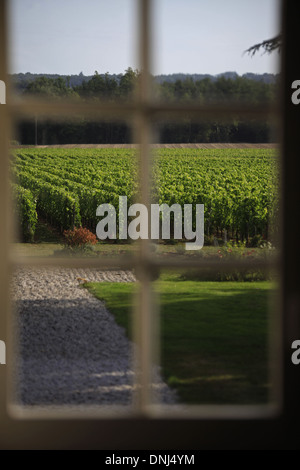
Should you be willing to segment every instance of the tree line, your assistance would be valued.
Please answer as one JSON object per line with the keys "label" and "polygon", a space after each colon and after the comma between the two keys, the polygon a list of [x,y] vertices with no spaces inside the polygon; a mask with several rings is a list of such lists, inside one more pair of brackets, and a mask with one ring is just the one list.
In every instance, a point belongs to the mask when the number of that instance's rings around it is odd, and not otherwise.
{"label": "tree line", "polygon": [[[171,81],[156,82],[153,78],[153,89],[156,97],[168,103],[199,103],[203,104],[216,103],[264,104],[268,105],[275,102],[277,93],[277,83],[267,83],[245,77],[236,76],[232,79],[225,76],[220,76],[213,80],[208,77],[198,80],[188,77]],[[93,121],[78,115],[72,119],[52,121],[48,120],[42,116],[37,116],[18,123],[16,139],[22,145],[85,144],[107,144],[130,143],[132,138],[129,125],[123,122]],[[178,122],[166,121],[157,124],[157,140],[163,143],[253,142],[254,143],[274,141],[271,123],[265,119],[252,119],[246,120],[239,116],[229,119],[223,120],[216,118],[210,120],[194,121],[186,114]],[[129,68],[124,73],[117,76],[101,75],[97,72],[88,80],[83,80],[81,84],[75,86],[71,85],[68,77],[49,78],[44,76],[40,76],[22,86],[21,95],[39,97],[44,99],[57,100],[68,98],[81,102],[89,100],[97,102],[104,100],[112,102],[131,100],[138,83],[140,73]]]}

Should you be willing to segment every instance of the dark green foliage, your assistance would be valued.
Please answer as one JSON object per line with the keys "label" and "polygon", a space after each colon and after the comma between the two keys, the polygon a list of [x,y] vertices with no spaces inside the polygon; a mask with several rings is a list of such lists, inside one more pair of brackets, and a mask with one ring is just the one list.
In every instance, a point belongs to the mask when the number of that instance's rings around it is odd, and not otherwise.
{"label": "dark green foliage", "polygon": [[[265,83],[262,76],[261,80],[225,74],[221,76],[200,79],[184,76],[174,82],[166,81],[160,83],[153,78],[154,93],[163,101],[174,103],[198,103],[202,104],[225,103],[235,103],[251,105],[269,105],[276,102],[277,96],[277,83]],[[182,116],[179,123],[165,121],[160,126],[158,130],[161,143],[208,142],[273,142],[272,127],[268,120],[251,120],[244,122],[239,115],[225,121],[217,118],[208,122],[195,121],[187,114]],[[135,88],[139,80],[139,72],[128,68],[125,73],[118,76],[102,75],[97,72],[88,80],[83,80],[79,85],[71,87],[67,78],[58,77],[54,78],[40,77],[28,82],[23,88],[23,94],[41,97],[46,99],[57,100],[68,98],[72,98],[78,102],[87,100],[97,102],[101,100],[118,102],[131,99]],[[129,127],[121,122],[93,122],[81,116],[74,116],[73,121],[59,122],[48,121],[37,115],[37,141],[38,145],[96,143],[129,143],[131,137]],[[35,144],[36,120],[21,122],[18,131],[18,140],[25,145]]]}
{"label": "dark green foliage", "polygon": [[43,215],[50,223],[58,227],[62,230],[72,228],[81,224],[79,202],[76,195],[70,193],[63,188],[51,184],[43,180],[42,178],[38,179],[25,170],[18,173],[18,176],[20,185],[32,192],[37,202],[36,206],[39,213]]}
{"label": "dark green foliage", "polygon": [[12,191],[14,206],[16,209],[19,221],[19,225],[21,230],[21,236],[24,241],[31,242],[33,241],[37,222],[36,201],[33,195],[29,189],[26,189],[16,184],[12,184]]}
{"label": "dark green foliage", "polygon": [[158,189],[156,202],[170,204],[204,204],[205,234],[209,237],[213,234],[223,238],[226,229],[227,237],[248,242],[249,238],[259,235],[265,239],[270,239],[276,228],[276,213],[278,209],[278,177],[277,154],[272,150],[239,150],[233,149],[203,150],[185,149],[175,150],[161,149],[155,164],[155,178]]}
{"label": "dark green foliage", "polygon": [[40,97],[49,98],[75,97],[76,95],[75,91],[71,88],[68,87],[66,81],[61,77],[55,78],[55,79],[44,77],[39,77],[27,84],[24,94],[36,95]]}
{"label": "dark green foliage", "polygon": [[[227,239],[241,240],[245,242],[256,241],[255,245],[263,240],[271,240],[276,227],[276,222],[278,183],[277,156],[274,150],[250,149],[245,150],[229,149],[208,150],[180,149],[160,149],[154,163],[153,174],[152,203],[179,204],[204,204],[205,233],[211,243],[213,243],[212,235],[225,240],[225,230]],[[51,223],[63,229],[71,228],[82,225],[94,231],[97,223],[96,210],[100,204],[107,203],[114,205],[118,218],[119,196],[128,196],[128,206],[138,201],[137,166],[135,150],[115,149],[90,150],[84,149],[18,150],[14,170],[18,177],[21,185],[31,190],[37,200],[37,210]]]}
{"label": "dark green foliage", "polygon": [[[118,210],[119,195],[126,195],[128,199],[128,204],[132,204],[137,185],[136,164],[133,152],[121,150],[114,150],[102,151],[74,149],[70,151],[56,149],[52,150],[43,150],[19,151],[14,169],[22,186],[30,188],[42,196],[38,198],[38,210],[46,217],[65,229],[72,228],[72,218],[65,221],[64,213],[54,214],[54,208],[47,209],[48,199],[43,197],[46,188],[50,196],[51,187],[59,189],[64,199],[66,195],[73,199],[75,214],[74,223],[77,227],[82,224],[95,231],[97,221],[96,214],[97,207],[103,203],[112,203]],[[41,187],[44,188],[41,194]]]}

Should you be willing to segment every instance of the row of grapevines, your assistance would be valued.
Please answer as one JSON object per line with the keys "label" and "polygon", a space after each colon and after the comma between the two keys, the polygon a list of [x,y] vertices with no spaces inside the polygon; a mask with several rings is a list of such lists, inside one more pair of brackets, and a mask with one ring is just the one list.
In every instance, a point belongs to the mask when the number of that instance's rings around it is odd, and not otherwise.
{"label": "row of grapevines", "polygon": [[25,241],[32,242],[34,237],[37,221],[36,201],[33,195],[29,190],[22,187],[16,184],[12,184],[12,193],[14,205],[15,210],[17,210],[17,215],[20,222],[21,238]]}
{"label": "row of grapevines", "polygon": [[[119,199],[119,195],[115,188],[104,186],[101,189],[80,183],[75,182],[66,178],[42,171],[35,167],[31,167],[24,171],[20,170],[16,172],[17,180],[25,187],[34,188],[38,201],[38,207],[45,215],[45,207],[41,207],[40,181],[58,189],[66,192],[78,201],[78,212],[80,215],[80,219],[85,226],[94,227],[96,222],[95,217],[97,207],[103,202],[106,201],[118,208]],[[126,189],[122,189],[122,194],[127,196],[130,205],[133,200],[133,192]],[[63,224],[63,228],[68,228],[70,220],[59,221],[60,225]],[[78,223],[79,219],[74,219],[74,223]],[[52,221],[58,221],[52,217]]]}
{"label": "row of grapevines", "polygon": [[79,201],[74,195],[63,189],[55,186],[41,179],[35,177],[25,171],[18,173],[19,184],[23,187],[31,191],[37,202],[36,206],[39,213],[43,215],[51,223],[63,229],[68,229],[81,224]]}
{"label": "row of grapevines", "polygon": [[[186,149],[159,149],[154,160],[152,187],[153,202],[172,204],[192,204],[203,203],[205,207],[205,230],[208,235],[230,230],[233,236],[243,238],[256,235],[268,235],[271,219],[278,207],[277,194],[278,184],[277,157],[274,150],[250,149],[216,149],[212,150]],[[64,205],[59,203],[58,197],[66,199],[66,195],[76,202],[76,213],[71,223],[80,223],[92,227],[96,225],[96,209],[99,204],[111,203],[118,209],[118,197],[126,195],[130,204],[137,199],[137,154],[135,150],[113,149],[41,149],[17,151],[14,167],[21,185],[34,190],[37,185],[38,210],[48,214],[52,220],[64,226],[70,225],[70,217],[66,217]],[[41,197],[41,184],[46,186],[49,198],[55,200],[52,205],[48,202],[46,206]],[[51,187],[62,196],[52,196]]]}
{"label": "row of grapevines", "polygon": [[200,158],[180,155],[169,153],[163,158],[158,158],[155,167],[155,183],[159,189],[157,194],[159,202],[186,204],[205,203],[205,230],[208,235],[226,230],[238,237],[243,238],[260,234],[269,236],[271,215],[278,206],[277,195],[278,186],[277,181],[277,170],[276,155],[271,155],[248,158],[236,156],[232,152],[230,158],[224,158],[209,156]]}

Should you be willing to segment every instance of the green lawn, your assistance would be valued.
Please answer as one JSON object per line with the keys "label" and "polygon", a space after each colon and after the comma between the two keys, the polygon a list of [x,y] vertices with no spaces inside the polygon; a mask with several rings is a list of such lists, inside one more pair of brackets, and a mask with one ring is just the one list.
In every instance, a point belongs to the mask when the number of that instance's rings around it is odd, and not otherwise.
{"label": "green lawn", "polygon": [[[177,390],[181,402],[193,404],[218,403],[236,403],[240,404],[265,403],[268,399],[269,383],[267,365],[267,330],[268,296],[274,289],[274,284],[268,281],[258,282],[204,282],[183,280],[177,273],[172,275],[166,274],[153,284],[160,296],[161,306],[161,359],[162,371],[166,381]],[[104,301],[120,325],[124,326],[130,337],[130,315],[134,299],[133,294],[136,284],[130,283],[90,283],[85,286],[95,295]]]}

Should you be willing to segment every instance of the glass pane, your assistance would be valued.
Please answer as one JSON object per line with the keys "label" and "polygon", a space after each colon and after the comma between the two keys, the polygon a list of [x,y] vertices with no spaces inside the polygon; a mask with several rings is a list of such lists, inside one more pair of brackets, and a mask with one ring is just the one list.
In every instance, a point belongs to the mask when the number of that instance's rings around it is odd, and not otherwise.
{"label": "glass pane", "polygon": [[[21,406],[47,407],[81,405],[86,409],[92,406],[105,407],[114,405],[131,406],[133,401],[135,376],[133,365],[133,352],[132,345],[125,333],[124,326],[118,326],[105,303],[97,299],[87,290],[87,284],[93,293],[93,282],[99,282],[100,289],[108,290],[108,285],[114,288],[115,282],[132,284],[135,279],[130,271],[115,271],[101,272],[93,269],[57,268],[35,268],[23,267],[15,271],[12,284],[15,311],[13,323],[15,357],[14,362],[14,394],[13,403]],[[113,302],[124,307],[124,294],[120,293],[113,294]]]}
{"label": "glass pane", "polygon": [[136,23],[135,2],[131,0],[111,0],[110,2],[94,0],[70,0],[43,2],[36,0],[14,0],[9,2],[10,12],[10,72],[18,75],[13,78],[18,79],[21,90],[26,83],[37,77],[31,74],[42,75],[46,74],[48,78],[57,78],[59,73],[66,80],[71,88],[81,85],[83,81],[88,81],[96,71],[105,78],[107,72],[117,80],[129,67],[136,69]]}
{"label": "glass pane", "polygon": [[[33,118],[18,122],[16,134],[18,143],[11,148],[12,162],[11,166],[15,211],[18,216],[16,224],[19,242],[13,246],[17,255],[34,256],[106,256],[128,254],[135,250],[131,239],[120,234],[122,204],[125,199],[128,206],[132,204],[138,190],[137,171],[137,149],[130,143],[131,133],[129,125],[123,121],[90,121],[84,118],[75,118],[71,120],[50,120]],[[31,145],[36,138],[39,145]],[[108,213],[113,217],[108,222]]]}
{"label": "glass pane", "polygon": [[246,0],[242,2],[215,0],[208,2],[204,0],[160,0],[155,2],[154,39],[154,48],[155,54],[154,73],[158,96],[169,101],[199,103],[238,101],[258,103],[261,96],[268,97],[264,89],[267,83],[275,83],[279,68],[277,51],[270,54],[262,54],[263,48],[253,56],[244,52],[252,46],[279,35],[279,1],[267,0],[263,2],[256,0]]}
{"label": "glass pane", "polygon": [[177,270],[170,272],[164,271],[154,285],[160,295],[161,307],[161,363],[163,376],[168,384],[177,394],[178,404],[192,405],[213,404],[231,404],[240,405],[267,404],[273,400],[275,383],[273,372],[278,372],[278,362],[274,360],[273,353],[276,347],[276,343],[269,333],[276,323],[277,277],[266,271],[259,281],[239,282],[227,272],[222,280],[213,276],[213,270],[209,277],[200,270]]}
{"label": "glass pane", "polygon": [[[153,166],[152,197],[154,216],[158,215],[159,235],[158,239],[153,241],[155,254],[159,257],[174,257],[180,260],[212,260],[221,264],[225,261],[269,262],[278,247],[279,173],[278,150],[276,144],[208,144],[162,144],[157,148]],[[180,129],[185,126],[180,122],[171,124]],[[208,129],[213,128],[209,123],[205,123]],[[155,212],[159,206],[159,215]],[[203,122],[194,124],[202,126]],[[201,209],[204,213],[201,219]],[[188,211],[191,210],[191,218]]]}

